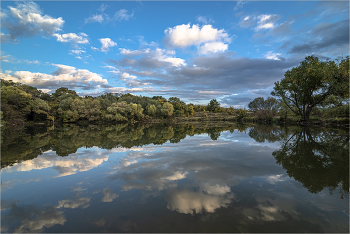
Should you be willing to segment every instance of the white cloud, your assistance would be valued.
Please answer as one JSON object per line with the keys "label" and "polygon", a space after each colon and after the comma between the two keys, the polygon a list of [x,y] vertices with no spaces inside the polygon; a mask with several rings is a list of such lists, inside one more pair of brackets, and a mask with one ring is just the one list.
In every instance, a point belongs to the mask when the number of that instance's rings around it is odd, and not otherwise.
{"label": "white cloud", "polygon": [[150,53],[150,49],[149,48],[141,50],[133,50],[133,51],[128,49],[122,48],[120,48],[121,52],[121,54],[122,54],[129,57],[136,57],[141,55]]}
{"label": "white cloud", "polygon": [[83,53],[86,53],[86,51],[82,50],[70,50],[71,53],[77,55],[79,55]]}
{"label": "white cloud", "polygon": [[124,72],[120,74],[120,79],[124,81],[128,86],[132,86],[135,87],[147,85],[147,83],[143,83],[136,80],[137,76],[131,75],[128,73]]}
{"label": "white cloud", "polygon": [[191,28],[190,24],[186,24],[188,25],[182,24],[184,25],[178,25],[172,28],[167,28],[165,31],[165,36],[163,40],[166,45],[173,47],[178,47],[183,48],[194,45],[199,46],[204,43],[213,42],[223,42],[230,43],[231,41],[229,36],[223,29],[219,30],[212,27],[212,25],[205,25],[200,28],[198,25],[193,25]]}
{"label": "white cloud", "polygon": [[119,20],[117,21],[128,20],[133,17],[134,13],[130,14],[127,13],[129,12],[125,9],[122,9],[118,11],[114,14],[114,19]]}
{"label": "white cloud", "polygon": [[207,54],[211,52],[212,53],[223,52],[227,50],[228,49],[228,45],[223,43],[224,42],[208,42],[210,43],[205,43],[203,46],[199,47],[198,51],[199,51],[200,54]]}
{"label": "white cloud", "polygon": [[[12,74],[8,74],[0,73],[0,78],[7,80],[13,80],[14,82],[18,82],[34,86],[40,88],[51,89],[55,89],[64,86],[75,86],[79,83],[84,86],[96,87],[96,84],[108,84],[107,80],[102,78],[101,76],[95,73],[89,71],[85,69],[78,69],[74,67],[60,64],[51,64],[57,68],[57,70],[51,74],[38,73],[34,73],[29,71],[17,71]],[[89,83],[92,81],[93,85]]]}
{"label": "white cloud", "polygon": [[267,59],[278,60],[280,60],[281,53],[273,53],[272,51],[268,51],[265,55],[264,57]]}
{"label": "white cloud", "polygon": [[102,23],[105,19],[105,18],[109,19],[107,18],[109,17],[104,14],[96,14],[90,17],[85,19],[85,23],[93,22],[97,22]]}
{"label": "white cloud", "polygon": [[[141,50],[130,50],[122,48],[121,49],[121,54],[122,54],[128,57],[137,57],[142,55],[146,56],[147,61],[148,60],[158,60],[158,61],[170,63],[171,65],[176,67],[185,66],[187,65],[184,59],[173,57],[169,55],[175,55],[175,51],[162,49],[158,48],[154,50],[150,50],[149,48]],[[131,62],[134,61],[133,59]]]}
{"label": "white cloud", "polygon": [[238,23],[240,27],[246,28],[249,27],[256,25],[254,29],[257,31],[264,29],[272,29],[276,27],[276,22],[280,17],[279,15],[275,14],[260,14],[262,15],[254,16],[246,16]]}
{"label": "white cloud", "polygon": [[68,33],[66,34],[61,34],[63,35],[58,34],[54,34],[54,35],[57,39],[57,41],[64,42],[70,42],[74,44],[88,44],[89,42],[87,38],[87,34],[83,33],[81,33],[78,35],[74,33]]}
{"label": "white cloud", "polygon": [[8,35],[3,35],[13,40],[22,37],[32,37],[36,35],[40,35],[51,36],[57,31],[61,30],[64,23],[64,21],[61,17],[57,18],[53,18],[47,15],[43,15],[37,4],[33,2],[25,2],[22,4],[16,3],[16,7],[9,6],[10,12],[11,18],[9,21],[2,21],[2,27],[8,31]]}
{"label": "white cloud", "polygon": [[263,14],[258,16],[257,17],[258,21],[257,25],[255,29],[256,31],[262,29],[271,29],[275,27],[275,22],[278,20],[279,16],[275,14],[267,15],[269,14]]}
{"label": "white cloud", "polygon": [[51,91],[50,89],[38,89],[45,93],[47,93]]}
{"label": "white cloud", "polygon": [[157,60],[170,63],[174,66],[177,67],[182,66],[186,66],[185,60],[178,58],[171,57],[165,54],[173,54],[176,52],[172,51],[163,50],[159,48],[157,48],[154,53],[153,55]]}
{"label": "white cloud", "polygon": [[98,40],[102,43],[100,44],[102,44],[101,49],[102,52],[106,52],[110,50],[110,47],[117,46],[117,43],[113,41],[109,38],[102,38]]}

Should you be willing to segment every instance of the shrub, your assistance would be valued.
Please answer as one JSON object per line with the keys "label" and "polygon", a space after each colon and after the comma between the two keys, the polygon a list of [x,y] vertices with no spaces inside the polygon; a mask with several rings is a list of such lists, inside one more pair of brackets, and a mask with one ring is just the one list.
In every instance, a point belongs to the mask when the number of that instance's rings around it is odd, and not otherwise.
{"label": "shrub", "polygon": [[258,119],[270,121],[273,117],[272,112],[271,110],[260,110],[256,112],[256,116],[257,114]]}

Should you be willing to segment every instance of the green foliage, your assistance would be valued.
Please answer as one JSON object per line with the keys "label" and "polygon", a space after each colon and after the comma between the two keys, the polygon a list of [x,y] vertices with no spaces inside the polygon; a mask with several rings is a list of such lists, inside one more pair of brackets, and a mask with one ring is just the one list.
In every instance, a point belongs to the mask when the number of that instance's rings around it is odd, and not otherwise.
{"label": "green foliage", "polygon": [[248,106],[251,111],[268,110],[272,112],[276,112],[278,108],[279,102],[279,101],[272,97],[268,97],[265,101],[263,97],[259,97],[257,98],[256,98],[248,104]]}
{"label": "green foliage", "polygon": [[270,121],[273,117],[273,115],[272,111],[267,109],[268,110],[263,109],[262,110],[258,110],[256,113],[256,115],[258,119]]}
{"label": "green foliage", "polygon": [[35,100],[30,100],[30,106],[32,117],[35,120],[46,120],[50,113],[51,108],[46,101],[43,100],[38,98],[33,99]]}
{"label": "green foliage", "polygon": [[280,97],[289,109],[296,114],[301,116],[302,120],[308,120],[311,112],[313,108],[323,102],[328,96],[333,95],[344,97],[349,97],[349,57],[338,62],[334,61],[321,62],[316,56],[308,56],[301,62],[299,66],[287,71],[284,76],[286,76],[279,82],[275,82],[274,90],[271,94],[274,96]]}
{"label": "green foliage", "polygon": [[131,110],[128,117],[130,118],[128,119],[142,120],[144,116],[143,113],[143,109],[141,105],[139,104],[134,103],[130,103],[129,105]]}
{"label": "green foliage", "polygon": [[207,110],[210,111],[216,111],[214,110],[220,107],[220,103],[215,99],[212,99],[209,103],[207,107]]}
{"label": "green foliage", "polygon": [[32,96],[19,88],[11,86],[5,86],[1,87],[1,109],[3,112],[3,116],[5,121],[8,122],[22,122],[26,120],[27,115],[29,115],[31,110],[30,107],[30,101],[32,97]]}
{"label": "green foliage", "polygon": [[236,111],[238,119],[243,119],[247,114],[247,110],[243,109],[239,109]]}
{"label": "green foliage", "polygon": [[156,114],[156,109],[155,105],[151,104],[153,105],[148,105],[147,108],[147,114],[150,116],[154,117]]}
{"label": "green foliage", "polygon": [[163,104],[161,111],[164,115],[164,116],[168,118],[172,116],[173,114],[174,109],[172,104],[168,102],[167,102]]}
{"label": "green foliage", "polygon": [[234,115],[234,108],[231,106],[230,106],[227,111],[228,114],[233,115]]}

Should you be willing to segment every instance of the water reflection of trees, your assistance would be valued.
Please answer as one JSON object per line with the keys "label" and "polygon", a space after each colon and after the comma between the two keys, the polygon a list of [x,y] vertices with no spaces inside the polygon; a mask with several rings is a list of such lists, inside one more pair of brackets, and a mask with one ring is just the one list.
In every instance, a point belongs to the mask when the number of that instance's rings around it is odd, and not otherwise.
{"label": "water reflection of trees", "polygon": [[289,176],[300,182],[312,193],[317,193],[321,191],[325,188],[332,190],[339,188],[344,192],[349,192],[349,135],[347,129],[312,128],[295,126],[293,127],[269,127],[261,125],[250,129],[249,136],[258,142],[262,142],[266,141],[270,142],[281,141],[281,148],[272,153],[275,158],[277,163],[283,166]]}
{"label": "water reflection of trees", "polygon": [[82,147],[90,148],[94,146],[105,149],[112,149],[118,147],[128,148],[135,147],[140,147],[151,144],[160,145],[168,141],[171,143],[178,143],[188,135],[192,136],[196,134],[200,134],[207,133],[213,140],[217,140],[220,136],[220,132],[228,130],[232,132],[236,129],[240,131],[245,131],[248,126],[242,125],[237,126],[231,125],[212,126],[189,124],[176,125],[158,124],[143,124],[93,125],[81,126],[73,124],[70,125],[66,124],[53,127],[39,126],[31,126],[24,129],[6,129],[2,132],[1,163],[2,168],[21,161],[33,159],[45,152],[50,150],[55,151],[58,156],[67,156],[75,152]]}

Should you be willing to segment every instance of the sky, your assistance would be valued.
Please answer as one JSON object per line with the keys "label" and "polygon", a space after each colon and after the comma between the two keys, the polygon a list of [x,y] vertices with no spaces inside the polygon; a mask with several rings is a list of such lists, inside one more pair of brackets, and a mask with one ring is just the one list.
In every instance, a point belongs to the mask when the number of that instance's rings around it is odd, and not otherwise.
{"label": "sky", "polygon": [[97,96],[106,92],[123,93],[146,96],[178,97],[187,103],[207,105],[211,99],[216,99],[225,107],[244,108],[256,97],[268,97],[273,89],[274,83],[281,80],[287,70],[298,65],[306,56],[314,55],[323,60],[340,58],[349,55],[349,1],[164,1],[24,1],[1,1],[1,78],[30,85],[50,94],[60,87],[66,87],[77,92],[81,96],[89,95]]}

